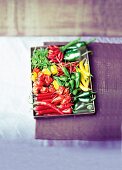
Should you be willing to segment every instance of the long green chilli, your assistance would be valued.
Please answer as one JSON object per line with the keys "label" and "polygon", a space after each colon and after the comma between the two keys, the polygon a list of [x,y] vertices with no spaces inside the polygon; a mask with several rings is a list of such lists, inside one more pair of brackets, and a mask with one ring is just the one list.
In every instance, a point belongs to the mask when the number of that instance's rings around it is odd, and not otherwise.
{"label": "long green chilli", "polygon": [[66,67],[62,67],[62,70],[67,77],[70,77],[70,74]]}
{"label": "long green chilli", "polygon": [[75,40],[70,42],[64,46],[60,47],[60,50],[63,52],[69,47],[73,45],[74,45],[80,41],[80,38],[79,38]]}

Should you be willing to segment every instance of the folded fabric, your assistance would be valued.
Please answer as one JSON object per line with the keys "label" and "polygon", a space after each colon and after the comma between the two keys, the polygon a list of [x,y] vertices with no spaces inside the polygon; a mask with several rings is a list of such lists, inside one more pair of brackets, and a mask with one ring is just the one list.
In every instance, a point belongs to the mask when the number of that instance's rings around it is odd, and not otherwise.
{"label": "folded fabric", "polygon": [[[59,139],[72,140],[70,139],[77,140],[115,140],[121,140],[121,127],[122,93],[122,86],[121,69],[122,61],[121,57],[122,51],[122,45],[120,44],[97,43],[93,43],[89,45],[89,49],[93,51],[93,55],[89,57],[91,69],[91,73],[92,73],[94,77],[92,81],[93,83],[93,88],[97,93],[97,97],[95,103],[96,111],[95,115],[86,115],[71,117],[52,118],[40,119],[36,119],[36,130],[35,139]],[[45,43],[46,46],[52,43]],[[66,43],[57,43],[59,45]]]}

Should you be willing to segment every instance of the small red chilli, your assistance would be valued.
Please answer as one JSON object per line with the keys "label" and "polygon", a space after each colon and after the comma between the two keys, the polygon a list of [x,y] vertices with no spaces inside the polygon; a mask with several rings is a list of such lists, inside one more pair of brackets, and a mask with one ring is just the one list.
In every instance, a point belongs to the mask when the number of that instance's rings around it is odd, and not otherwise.
{"label": "small red chilli", "polygon": [[48,54],[48,58],[50,61],[51,62],[60,63],[63,59],[64,56],[62,52],[61,52],[59,47],[54,45],[55,46],[48,46],[49,51]]}

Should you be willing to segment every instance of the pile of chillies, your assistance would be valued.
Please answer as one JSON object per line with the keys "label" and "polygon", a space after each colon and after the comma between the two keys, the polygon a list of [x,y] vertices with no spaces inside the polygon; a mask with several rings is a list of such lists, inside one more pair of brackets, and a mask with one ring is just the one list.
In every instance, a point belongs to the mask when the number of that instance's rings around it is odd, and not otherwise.
{"label": "pile of chillies", "polygon": [[59,115],[78,114],[84,112],[92,112],[93,108],[93,102],[96,96],[94,91],[92,91],[91,86],[91,72],[90,74],[88,59],[85,55],[90,51],[84,51],[81,49],[85,47],[92,41],[86,42],[81,42],[79,38],[65,45],[60,47],[55,45],[50,45],[46,48],[34,49],[31,60],[32,72],[31,78],[32,82],[33,104],[33,108],[35,116],[48,116]]}

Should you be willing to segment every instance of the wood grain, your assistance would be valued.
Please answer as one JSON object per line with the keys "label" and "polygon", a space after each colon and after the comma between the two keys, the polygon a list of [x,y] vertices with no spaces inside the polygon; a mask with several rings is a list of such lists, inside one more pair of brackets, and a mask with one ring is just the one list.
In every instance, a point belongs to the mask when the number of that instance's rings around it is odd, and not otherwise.
{"label": "wood grain", "polygon": [[35,36],[44,35],[48,36],[52,35],[56,35],[60,36],[65,35],[91,35],[95,36],[99,35],[104,36],[122,36],[122,1],[120,0],[112,1],[114,0],[98,0],[100,1],[94,0],[49,0],[10,0],[0,0],[0,35],[18,35],[22,36],[27,35],[37,35]]}

